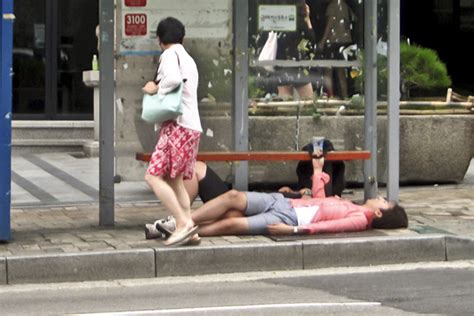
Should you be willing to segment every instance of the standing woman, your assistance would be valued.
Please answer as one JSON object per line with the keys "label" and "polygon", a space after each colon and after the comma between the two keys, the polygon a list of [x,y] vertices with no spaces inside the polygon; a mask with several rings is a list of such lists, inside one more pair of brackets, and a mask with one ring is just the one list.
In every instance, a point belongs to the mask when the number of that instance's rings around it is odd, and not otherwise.
{"label": "standing woman", "polygon": [[199,238],[196,233],[197,229],[191,218],[189,197],[184,187],[183,180],[192,178],[202,130],[198,109],[197,95],[198,79],[198,72],[195,62],[182,45],[185,34],[184,24],[171,16],[160,21],[157,28],[157,35],[162,52],[156,80],[148,82],[142,89],[145,94],[167,94],[183,83],[182,104],[183,114],[174,120],[167,121],[162,123],[157,144],[153,153],[145,176],[145,180],[163,204],[176,219],[176,230],[165,243],[169,246],[183,244],[194,238]]}

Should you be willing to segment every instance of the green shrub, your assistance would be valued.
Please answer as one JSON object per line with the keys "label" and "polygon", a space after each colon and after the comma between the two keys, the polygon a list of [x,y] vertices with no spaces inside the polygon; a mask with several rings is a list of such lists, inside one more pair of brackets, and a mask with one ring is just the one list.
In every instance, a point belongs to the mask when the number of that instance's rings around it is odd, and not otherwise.
{"label": "green shrub", "polygon": [[[402,94],[406,97],[409,96],[409,91],[414,88],[428,90],[436,88],[448,88],[451,84],[451,80],[448,74],[446,66],[440,59],[436,51],[416,45],[409,45],[406,43],[401,43],[400,48],[400,81]],[[387,68],[387,58],[382,55],[378,55],[377,65],[378,69],[378,86],[379,96],[386,94],[387,80],[388,73]],[[363,91],[363,73],[361,72],[359,77],[355,79],[356,88],[361,94]],[[363,52],[359,53],[361,64],[363,64]]]}
{"label": "green shrub", "polygon": [[434,88],[448,88],[451,84],[451,80],[448,74],[446,66],[439,58],[437,52],[431,49],[422,47],[415,45],[410,45],[403,43],[400,47],[401,68],[400,73],[402,83],[402,87],[408,91],[413,88],[431,89]]}

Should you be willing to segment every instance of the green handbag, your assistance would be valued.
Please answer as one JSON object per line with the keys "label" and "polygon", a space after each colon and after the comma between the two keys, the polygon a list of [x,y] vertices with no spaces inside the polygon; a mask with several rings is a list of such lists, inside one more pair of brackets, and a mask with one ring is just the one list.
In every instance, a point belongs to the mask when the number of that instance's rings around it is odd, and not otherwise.
{"label": "green handbag", "polygon": [[142,119],[149,123],[161,123],[168,120],[173,120],[182,114],[182,94],[184,83],[182,82],[172,91],[164,95],[157,94],[151,95],[145,94],[142,101]]}

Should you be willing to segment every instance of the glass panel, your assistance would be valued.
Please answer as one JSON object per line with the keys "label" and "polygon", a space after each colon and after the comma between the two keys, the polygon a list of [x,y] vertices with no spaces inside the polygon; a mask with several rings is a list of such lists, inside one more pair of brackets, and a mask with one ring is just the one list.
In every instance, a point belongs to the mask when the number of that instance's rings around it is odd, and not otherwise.
{"label": "glass panel", "polygon": [[363,38],[363,2],[358,0],[258,0],[251,1],[249,27],[250,46],[254,59],[262,59],[261,53],[271,31],[276,31],[278,35],[276,58],[277,65],[273,67],[254,67],[251,71],[249,97],[279,100],[310,99],[323,97],[328,98],[346,99],[358,92],[354,78],[358,67],[356,50],[362,46]]}
{"label": "glass panel", "polygon": [[94,0],[63,0],[58,2],[59,7],[58,22],[59,27],[58,62],[57,88],[58,96],[58,105],[57,114],[72,114],[76,113],[87,114],[93,114],[93,90],[85,86],[82,80],[82,72],[91,69],[91,63],[93,55],[97,53],[97,42],[95,31],[98,21],[98,1]]}
{"label": "glass panel", "polygon": [[14,70],[13,83],[13,114],[43,114],[45,111],[45,67],[46,63],[45,52],[45,1],[31,0],[14,1],[14,7],[16,18],[14,25],[13,72]]}

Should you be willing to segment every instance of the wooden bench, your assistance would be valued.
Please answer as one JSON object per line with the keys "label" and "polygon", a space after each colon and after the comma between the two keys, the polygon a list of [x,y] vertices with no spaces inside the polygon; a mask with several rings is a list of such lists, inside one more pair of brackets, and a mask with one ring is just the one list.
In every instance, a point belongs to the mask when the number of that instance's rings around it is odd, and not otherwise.
{"label": "wooden bench", "polygon": [[[303,151],[288,152],[276,151],[259,151],[237,152],[211,151],[213,152],[199,152],[197,158],[200,161],[289,161],[310,160],[309,152]],[[369,151],[333,151],[328,153],[324,156],[326,161],[339,161],[362,160],[366,160],[370,159],[371,155]],[[151,153],[136,153],[136,160],[147,162],[151,159]]]}
{"label": "wooden bench", "polygon": [[[197,158],[200,161],[279,161],[292,161],[309,160],[311,159],[307,151],[290,152],[274,151],[259,151],[237,152],[230,152],[218,151],[216,152],[199,152]],[[370,151],[330,151],[325,156],[325,161],[339,161],[362,160],[366,160],[370,159],[371,155]],[[136,160],[147,162],[151,159],[151,153],[136,153]],[[329,184],[327,188],[326,194],[332,195],[332,188]],[[332,177],[332,165],[326,172]]]}

